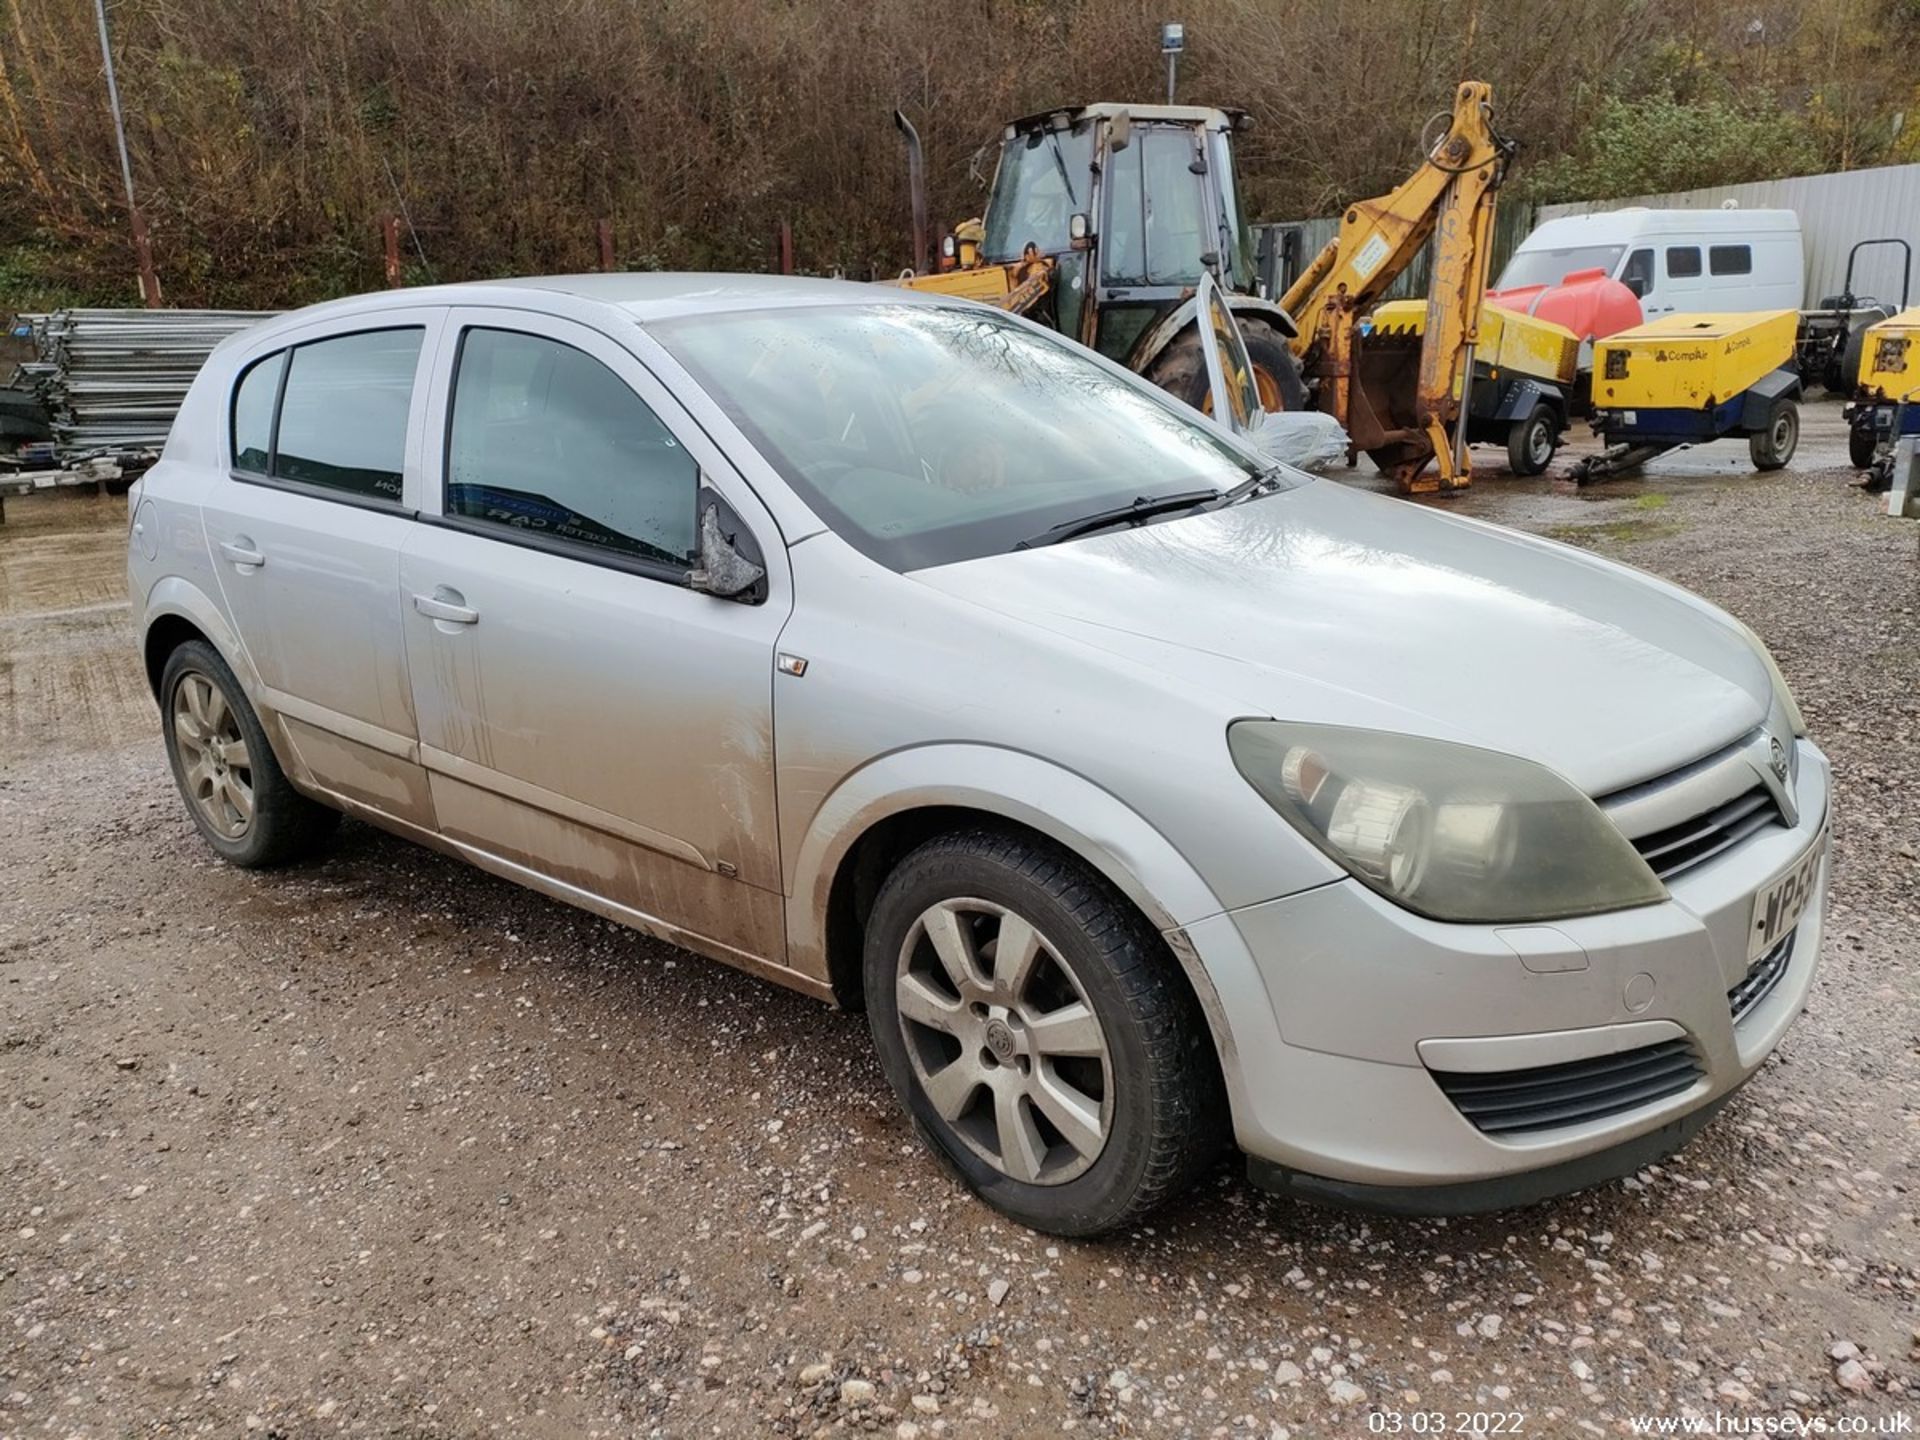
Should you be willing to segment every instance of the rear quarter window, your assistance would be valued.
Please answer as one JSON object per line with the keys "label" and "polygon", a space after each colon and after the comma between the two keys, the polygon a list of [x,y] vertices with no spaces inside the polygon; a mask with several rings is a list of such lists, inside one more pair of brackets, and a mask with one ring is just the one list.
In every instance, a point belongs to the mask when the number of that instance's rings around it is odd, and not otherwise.
{"label": "rear quarter window", "polygon": [[231,419],[231,450],[234,468],[262,475],[268,473],[271,454],[272,427],[287,352],[282,351],[255,362],[243,372],[234,391]]}

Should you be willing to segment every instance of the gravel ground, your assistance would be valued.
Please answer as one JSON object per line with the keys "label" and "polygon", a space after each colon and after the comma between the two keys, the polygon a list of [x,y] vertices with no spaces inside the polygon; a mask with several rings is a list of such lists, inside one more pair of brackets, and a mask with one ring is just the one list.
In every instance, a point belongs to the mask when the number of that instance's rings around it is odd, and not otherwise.
{"label": "gravel ground", "polygon": [[1836,415],[1812,409],[1801,469],[1756,478],[1736,447],[1716,447],[1597,488],[1488,479],[1455,506],[1621,557],[1698,589],[1748,620],[1775,649],[1838,773],[1834,907],[1822,972],[1807,1013],[1768,1066],[1676,1161],[1605,1189],[1513,1214],[1448,1223],[1374,1220],[1303,1208],[1250,1191],[1230,1165],[1151,1224],[1106,1243],[1056,1242],[1001,1222],[946,1181],[894,1111],[859,1021],[348,823],[324,861],[267,877],[222,868],[197,841],[170,784],[117,590],[123,506],[67,495],[12,502],[0,547],[0,1436],[191,1434],[557,1435],[1348,1435],[1428,1413],[1517,1412],[1522,1434],[1629,1434],[1635,1415],[1805,1416],[1894,1424],[1919,1413],[1920,993],[1916,993],[1920,680],[1916,531],[1849,487]]}

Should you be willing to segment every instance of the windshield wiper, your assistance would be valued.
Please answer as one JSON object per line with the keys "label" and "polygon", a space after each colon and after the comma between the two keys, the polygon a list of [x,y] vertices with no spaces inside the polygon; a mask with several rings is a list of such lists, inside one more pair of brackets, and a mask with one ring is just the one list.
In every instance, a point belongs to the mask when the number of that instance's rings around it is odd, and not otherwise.
{"label": "windshield wiper", "polygon": [[1019,542],[1012,548],[1019,550],[1057,543],[1120,523],[1138,523],[1152,517],[1193,508],[1206,502],[1222,500],[1227,492],[1209,488],[1154,497],[1140,496],[1128,504],[1059,523],[1041,534]]}
{"label": "windshield wiper", "polygon": [[1213,508],[1225,508],[1276,489],[1283,478],[1282,466],[1274,465],[1253,475],[1220,494],[1218,504]]}

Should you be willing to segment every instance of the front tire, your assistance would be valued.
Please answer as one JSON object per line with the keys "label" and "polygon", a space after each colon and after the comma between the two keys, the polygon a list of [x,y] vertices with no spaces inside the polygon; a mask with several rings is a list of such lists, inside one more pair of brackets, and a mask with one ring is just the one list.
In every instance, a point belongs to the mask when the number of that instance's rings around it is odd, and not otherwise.
{"label": "front tire", "polygon": [[1102,877],[1044,841],[986,829],[936,837],[909,855],[888,875],[865,932],[864,975],[868,1014],[882,1069],[928,1145],[969,1188],[1007,1216],[1050,1234],[1087,1237],[1125,1225],[1188,1186],[1220,1148],[1226,1107],[1211,1038],[1197,1004],[1151,925]]}
{"label": "front tire", "polygon": [[1508,440],[1509,468],[1513,474],[1521,476],[1537,476],[1543,473],[1551,462],[1558,438],[1558,428],[1553,410],[1547,404],[1537,404],[1530,413],[1510,427]]}
{"label": "front tire", "polygon": [[[1277,328],[1258,318],[1238,316],[1264,410],[1305,410],[1310,396],[1296,361]],[[1190,325],[1180,331],[1146,366],[1142,373],[1151,382],[1205,413],[1210,413],[1211,396],[1202,345],[1196,325]]]}
{"label": "front tire", "polygon": [[266,868],[290,863],[315,851],[338,822],[340,814],[296,792],[277,763],[258,719],[230,667],[208,643],[196,639],[179,645],[167,658],[160,685],[164,738],[173,775],[195,825],[209,845],[227,861],[243,868]]}
{"label": "front tire", "polygon": [[1797,403],[1789,397],[1774,402],[1764,428],[1749,436],[1750,457],[1755,468],[1761,471],[1774,471],[1784,468],[1791,460],[1796,450],[1799,433],[1799,409]]}

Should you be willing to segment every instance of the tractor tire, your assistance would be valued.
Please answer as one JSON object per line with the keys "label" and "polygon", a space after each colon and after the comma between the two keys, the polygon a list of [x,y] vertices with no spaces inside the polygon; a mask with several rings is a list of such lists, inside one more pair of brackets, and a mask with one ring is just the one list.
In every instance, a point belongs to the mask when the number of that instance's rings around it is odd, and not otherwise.
{"label": "tractor tire", "polygon": [[[1278,330],[1262,320],[1248,318],[1241,323],[1264,409],[1300,410],[1307,408],[1308,393],[1295,360]],[[1205,413],[1211,413],[1211,399],[1202,345],[1196,325],[1183,328],[1145,367],[1144,378]]]}
{"label": "tractor tire", "polygon": [[1309,392],[1300,374],[1298,363],[1280,330],[1268,321],[1256,317],[1242,316],[1240,322],[1263,406],[1267,411],[1296,411],[1308,408]]}
{"label": "tractor tire", "polygon": [[1848,450],[1851,467],[1865,471],[1871,467],[1878,445],[1878,437],[1872,425],[1854,425],[1849,431]]}
{"label": "tractor tire", "polygon": [[1749,435],[1750,459],[1756,469],[1764,472],[1782,469],[1790,462],[1797,448],[1800,425],[1799,406],[1792,398],[1783,398],[1775,401],[1764,428]]}

